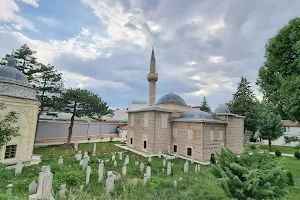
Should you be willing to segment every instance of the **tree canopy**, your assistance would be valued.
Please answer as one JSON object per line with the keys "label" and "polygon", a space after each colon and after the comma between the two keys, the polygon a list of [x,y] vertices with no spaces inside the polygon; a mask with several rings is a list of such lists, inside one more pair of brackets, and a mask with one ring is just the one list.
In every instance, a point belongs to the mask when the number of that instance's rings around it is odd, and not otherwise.
{"label": "tree canopy", "polygon": [[[289,21],[289,23],[281,29],[279,31],[276,36],[270,38],[266,45],[265,52],[265,56],[266,60],[262,66],[259,71],[259,76],[257,83],[267,100],[273,103],[275,107],[277,112],[285,119],[291,118],[299,120],[300,106],[292,107],[295,104],[299,105],[299,98],[294,99],[294,96],[297,89],[293,83],[293,81],[299,81],[300,67],[299,63],[300,59],[300,18],[298,17]],[[289,97],[289,95],[293,95],[293,97]],[[297,102],[293,101],[296,100]]]}
{"label": "tree canopy", "polygon": [[[16,123],[18,119],[18,116],[16,112],[10,112],[3,116],[0,113],[0,147],[6,144],[14,137],[20,136],[19,135],[19,127],[14,126],[13,123]],[[0,109],[1,113],[6,109],[5,105],[2,103],[0,103]]]}
{"label": "tree canopy", "polygon": [[205,96],[204,95],[202,102],[201,103],[200,110],[206,112],[211,112],[211,110],[207,102],[207,100]]}
{"label": "tree canopy", "polygon": [[246,130],[249,130],[253,132],[256,132],[257,128],[258,109],[257,104],[258,106],[258,101],[254,95],[252,87],[245,77],[241,77],[241,80],[238,84],[237,91],[233,96],[233,100],[231,101],[227,104],[230,111],[233,113],[247,117],[245,119],[244,125]]}

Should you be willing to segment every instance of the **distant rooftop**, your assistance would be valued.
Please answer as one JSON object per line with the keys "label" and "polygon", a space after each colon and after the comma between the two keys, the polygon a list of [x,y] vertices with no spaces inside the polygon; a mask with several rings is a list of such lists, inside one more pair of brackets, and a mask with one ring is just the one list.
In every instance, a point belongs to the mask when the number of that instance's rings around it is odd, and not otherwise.
{"label": "distant rooftop", "polygon": [[138,100],[134,100],[133,99],[132,104],[147,104],[147,101]]}

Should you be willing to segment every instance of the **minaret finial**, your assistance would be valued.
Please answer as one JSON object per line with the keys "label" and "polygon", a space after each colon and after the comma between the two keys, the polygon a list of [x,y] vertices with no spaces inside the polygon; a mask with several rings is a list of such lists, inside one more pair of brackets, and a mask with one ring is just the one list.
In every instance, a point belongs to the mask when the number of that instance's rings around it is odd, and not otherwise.
{"label": "minaret finial", "polygon": [[12,53],[9,57],[7,61],[7,66],[10,66],[15,67],[16,66],[15,59],[13,53],[14,55],[14,50],[13,48]]}
{"label": "minaret finial", "polygon": [[154,50],[154,44],[156,43],[153,43],[152,48],[151,61],[155,61]]}

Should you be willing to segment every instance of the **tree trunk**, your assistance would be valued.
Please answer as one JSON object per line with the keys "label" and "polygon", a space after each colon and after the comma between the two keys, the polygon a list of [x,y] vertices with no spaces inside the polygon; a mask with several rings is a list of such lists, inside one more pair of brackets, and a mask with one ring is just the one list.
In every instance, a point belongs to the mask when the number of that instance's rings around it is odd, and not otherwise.
{"label": "tree trunk", "polygon": [[71,120],[70,127],[69,125],[68,131],[68,135],[67,144],[70,144],[71,143],[72,133],[74,122],[74,115],[72,115]]}
{"label": "tree trunk", "polygon": [[271,140],[268,140],[269,146],[269,150],[271,153]]}

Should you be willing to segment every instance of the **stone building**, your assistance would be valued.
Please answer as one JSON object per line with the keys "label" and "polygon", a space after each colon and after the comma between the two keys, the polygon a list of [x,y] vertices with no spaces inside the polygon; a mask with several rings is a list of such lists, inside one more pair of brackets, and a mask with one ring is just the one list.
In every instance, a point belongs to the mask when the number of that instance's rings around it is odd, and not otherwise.
{"label": "stone building", "polygon": [[156,64],[153,49],[150,64],[150,72],[147,77],[149,84],[149,107],[133,111],[128,111],[128,123],[127,146],[150,155],[156,154],[160,151],[163,153],[171,153],[204,162],[209,161],[211,153],[215,153],[223,147],[227,147],[237,153],[241,153],[243,150],[244,128],[244,117],[231,113],[225,105],[221,105],[212,113],[207,113],[191,107],[187,105],[183,99],[178,95],[172,92],[161,97],[154,106],[156,89],[156,82],[158,79],[158,75],[156,72]]}
{"label": "stone building", "polygon": [[0,103],[4,104],[6,108],[5,110],[1,110],[1,115],[4,116],[7,112],[15,111],[18,115],[18,122],[12,125],[19,127],[20,136],[14,138],[8,143],[4,146],[0,147],[0,162],[11,164],[17,163],[18,159],[24,162],[30,161],[32,155],[34,143],[35,134],[39,104],[40,104],[36,97],[36,91],[29,83],[25,75],[14,66],[16,66],[14,58],[12,54],[8,60],[8,61],[6,66],[0,66]]}

